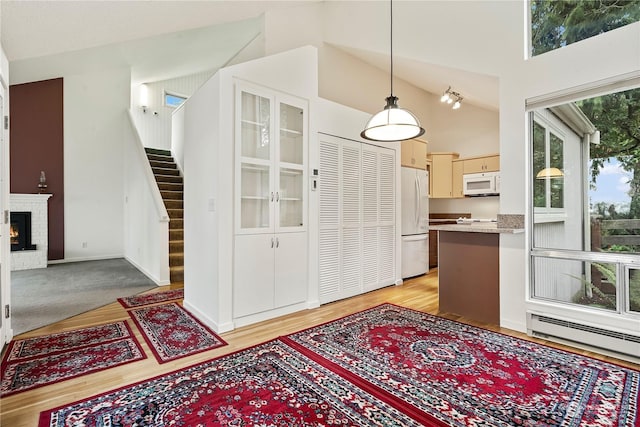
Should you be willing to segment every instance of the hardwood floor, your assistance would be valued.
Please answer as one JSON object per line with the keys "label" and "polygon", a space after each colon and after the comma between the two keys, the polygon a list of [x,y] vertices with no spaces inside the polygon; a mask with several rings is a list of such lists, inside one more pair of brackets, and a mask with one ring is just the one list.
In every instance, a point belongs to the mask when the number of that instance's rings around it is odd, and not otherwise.
{"label": "hardwood floor", "polygon": [[[0,400],[0,425],[8,427],[37,427],[39,412],[133,383],[250,346],[386,302],[392,303],[467,323],[515,336],[532,340],[523,334],[508,330],[467,321],[457,316],[438,313],[437,270],[432,268],[430,274],[405,281],[402,286],[393,286],[348,299],[324,305],[316,309],[308,310],[241,328],[220,335],[230,345],[160,365],[156,361],[151,351],[133,323],[128,322],[148,357],[144,360],[9,396]],[[16,337],[20,339],[122,320],[129,319],[126,311],[119,303],[115,302],[101,308]],[[637,369],[639,365],[539,340],[533,340]],[[173,285],[155,289],[151,292],[180,287]]]}

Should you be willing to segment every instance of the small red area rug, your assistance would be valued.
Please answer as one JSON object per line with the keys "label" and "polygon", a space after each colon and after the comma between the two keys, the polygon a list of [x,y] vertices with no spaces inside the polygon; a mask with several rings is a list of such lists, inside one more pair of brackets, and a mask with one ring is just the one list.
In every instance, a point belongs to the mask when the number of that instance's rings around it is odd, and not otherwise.
{"label": "small red area rug", "polygon": [[163,363],[180,358],[220,347],[227,344],[222,339],[176,303],[171,303],[136,309],[128,312],[140,330],[159,363]]}
{"label": "small red area rug", "polygon": [[3,364],[14,361],[21,360],[73,350],[83,347],[104,343],[114,340],[132,337],[133,335],[126,320],[112,323],[42,336],[12,341],[9,345],[4,357]]}
{"label": "small red area rug", "polygon": [[368,426],[391,427],[417,427],[421,424],[372,395],[343,380],[332,371],[321,366],[276,339],[258,346],[113,391],[40,413],[39,427],[88,426],[239,426],[307,427],[332,426],[351,427]]}
{"label": "small red area rug", "polygon": [[184,289],[182,288],[156,292],[135,295],[128,297],[118,298],[118,302],[126,309],[127,309],[145,306],[153,304],[162,303],[176,300],[180,300],[184,298]]}
{"label": "small red area rug", "polygon": [[145,359],[145,355],[138,343],[133,337],[103,343],[90,345],[73,350],[29,358],[7,363],[2,366],[0,393],[2,397],[65,380],[132,362]]}
{"label": "small red area rug", "polygon": [[478,426],[613,426],[640,427],[639,402],[640,372],[575,354],[393,305],[386,304],[291,335],[282,340],[324,366],[340,371],[344,378],[365,388],[377,390],[406,411],[418,409],[431,418],[429,425]]}

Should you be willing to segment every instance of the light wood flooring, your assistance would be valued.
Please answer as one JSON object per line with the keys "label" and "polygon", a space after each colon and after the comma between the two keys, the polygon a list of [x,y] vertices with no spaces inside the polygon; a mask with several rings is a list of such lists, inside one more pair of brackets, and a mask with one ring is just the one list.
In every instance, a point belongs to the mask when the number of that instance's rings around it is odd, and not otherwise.
{"label": "light wood flooring", "polygon": [[[39,412],[152,377],[263,342],[284,335],[347,315],[386,302],[393,303],[414,309],[473,324],[530,340],[527,336],[513,331],[467,321],[463,318],[438,312],[437,269],[432,269],[428,275],[408,280],[401,286],[393,286],[348,299],[324,305],[316,309],[307,310],[234,330],[220,335],[230,345],[160,365],[133,323],[128,322],[147,355],[147,359],[24,392],[0,399],[0,427],[37,427]],[[16,337],[20,339],[81,328],[130,318],[119,303],[115,302],[101,308]],[[569,350],[637,369],[639,365],[575,349]],[[149,292],[154,292],[182,286],[174,285],[157,288]],[[570,348],[539,340],[533,340],[561,348]]]}

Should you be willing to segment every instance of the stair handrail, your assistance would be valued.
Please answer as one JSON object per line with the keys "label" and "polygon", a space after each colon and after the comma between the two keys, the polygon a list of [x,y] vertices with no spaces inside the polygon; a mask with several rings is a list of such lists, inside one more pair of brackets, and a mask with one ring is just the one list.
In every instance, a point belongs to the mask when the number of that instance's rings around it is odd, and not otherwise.
{"label": "stair handrail", "polygon": [[140,162],[139,163],[143,165],[144,172],[154,204],[158,213],[160,222],[169,222],[170,219],[163,200],[149,161],[145,152],[143,143],[139,133],[131,110],[128,110],[128,115],[134,134],[136,141],[136,151],[138,154]]}

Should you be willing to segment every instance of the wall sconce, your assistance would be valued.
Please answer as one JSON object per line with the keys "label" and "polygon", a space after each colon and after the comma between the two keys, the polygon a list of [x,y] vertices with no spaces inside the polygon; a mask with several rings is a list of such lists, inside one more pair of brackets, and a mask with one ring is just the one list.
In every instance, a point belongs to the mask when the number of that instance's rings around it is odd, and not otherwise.
{"label": "wall sconce", "polygon": [[141,84],[140,87],[139,99],[140,105],[143,111],[143,113],[146,113],[149,103],[149,99],[148,86],[145,84]]}
{"label": "wall sconce", "polygon": [[451,90],[450,86],[443,94],[440,100],[441,102],[449,104],[453,104],[451,109],[458,110],[461,106],[461,102],[463,98],[459,93]]}

